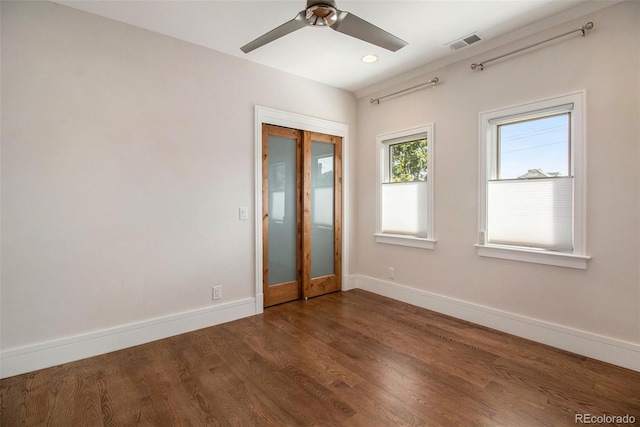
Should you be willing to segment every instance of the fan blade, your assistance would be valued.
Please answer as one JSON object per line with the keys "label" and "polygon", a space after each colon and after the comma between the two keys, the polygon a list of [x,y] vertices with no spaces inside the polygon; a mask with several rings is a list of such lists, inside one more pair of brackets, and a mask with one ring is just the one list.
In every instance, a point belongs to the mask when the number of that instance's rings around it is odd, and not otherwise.
{"label": "fan blade", "polygon": [[248,53],[279,38],[306,26],[305,17],[306,12],[302,11],[293,19],[270,31],[245,45],[241,49],[244,53]]}
{"label": "fan blade", "polygon": [[338,17],[336,23],[331,26],[332,29],[342,33],[364,41],[381,47],[394,52],[407,45],[407,42],[380,28],[362,19],[351,13],[344,11],[338,11]]}

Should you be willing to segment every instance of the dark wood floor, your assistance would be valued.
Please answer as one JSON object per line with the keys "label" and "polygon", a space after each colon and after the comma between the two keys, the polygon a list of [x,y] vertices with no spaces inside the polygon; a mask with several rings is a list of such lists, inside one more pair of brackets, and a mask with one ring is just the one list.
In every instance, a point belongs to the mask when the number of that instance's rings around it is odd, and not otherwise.
{"label": "dark wood floor", "polygon": [[616,367],[451,318],[359,290],[271,307],[260,315],[93,358],[1,380],[1,426],[8,427],[25,425],[78,426],[174,426],[257,425],[380,426],[415,425],[440,426],[575,426],[575,414],[633,415],[640,424],[640,373]]}

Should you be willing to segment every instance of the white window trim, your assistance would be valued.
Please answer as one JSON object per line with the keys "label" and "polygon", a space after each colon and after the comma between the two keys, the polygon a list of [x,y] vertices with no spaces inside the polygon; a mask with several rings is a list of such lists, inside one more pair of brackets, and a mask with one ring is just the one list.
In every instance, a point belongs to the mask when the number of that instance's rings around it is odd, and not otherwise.
{"label": "white window trim", "polygon": [[[478,241],[475,245],[479,256],[498,258],[581,269],[586,269],[589,257],[586,253],[586,90],[511,107],[480,113],[479,120],[479,211]],[[572,253],[513,246],[490,244],[484,238],[487,227],[487,180],[491,176],[492,158],[494,147],[493,141],[496,124],[499,119],[523,115],[534,112],[552,111],[555,107],[559,107],[573,102],[571,126],[572,143],[571,156],[571,168],[574,178],[573,201],[573,249]]]}
{"label": "white window trim", "polygon": [[[437,241],[435,237],[434,205],[435,173],[435,136],[433,123],[400,131],[382,134],[376,136],[377,148],[377,161],[378,167],[376,193],[376,231],[374,235],[376,243],[388,244],[425,249],[434,249]],[[427,133],[428,149],[427,166],[428,170],[427,189],[427,223],[427,238],[405,235],[382,233],[381,214],[381,185],[389,177],[388,156],[388,146],[393,143],[407,142],[417,135]]]}

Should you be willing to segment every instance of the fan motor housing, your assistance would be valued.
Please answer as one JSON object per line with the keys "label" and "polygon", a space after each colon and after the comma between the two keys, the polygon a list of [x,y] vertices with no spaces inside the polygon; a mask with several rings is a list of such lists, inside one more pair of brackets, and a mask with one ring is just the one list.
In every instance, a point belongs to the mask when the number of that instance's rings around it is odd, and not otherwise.
{"label": "fan motor housing", "polygon": [[314,27],[330,27],[336,22],[337,18],[337,12],[336,8],[331,5],[321,3],[311,6],[306,9],[306,13],[305,18],[307,25]]}

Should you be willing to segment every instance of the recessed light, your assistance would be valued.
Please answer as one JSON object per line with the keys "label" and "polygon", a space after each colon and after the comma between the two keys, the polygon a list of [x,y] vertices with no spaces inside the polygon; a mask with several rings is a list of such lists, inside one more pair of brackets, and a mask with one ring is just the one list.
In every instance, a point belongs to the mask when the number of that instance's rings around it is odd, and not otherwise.
{"label": "recessed light", "polygon": [[379,58],[375,55],[371,54],[367,55],[366,55],[361,58],[362,62],[367,63],[372,63],[377,61],[378,59]]}

